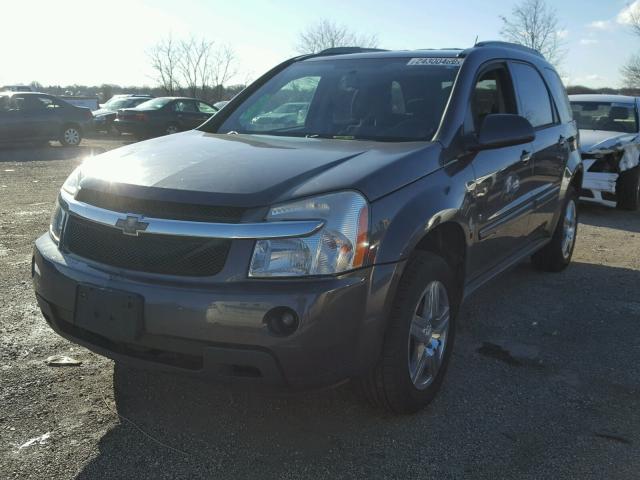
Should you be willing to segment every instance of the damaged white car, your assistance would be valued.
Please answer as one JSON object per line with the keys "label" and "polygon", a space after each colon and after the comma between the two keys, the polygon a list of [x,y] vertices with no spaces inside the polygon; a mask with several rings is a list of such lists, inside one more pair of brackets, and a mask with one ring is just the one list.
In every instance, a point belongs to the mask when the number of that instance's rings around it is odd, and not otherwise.
{"label": "damaged white car", "polygon": [[640,206],[640,134],[638,112],[638,98],[634,97],[614,95],[571,95],[570,99],[574,117],[580,130],[580,146],[584,167],[583,187],[580,195],[580,199],[627,210],[637,210]]}

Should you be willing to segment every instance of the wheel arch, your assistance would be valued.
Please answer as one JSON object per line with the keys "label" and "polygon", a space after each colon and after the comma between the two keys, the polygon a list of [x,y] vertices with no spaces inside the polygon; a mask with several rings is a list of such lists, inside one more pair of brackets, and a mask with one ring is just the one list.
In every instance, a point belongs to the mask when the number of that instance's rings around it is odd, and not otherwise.
{"label": "wheel arch", "polygon": [[581,162],[575,169],[572,174],[569,183],[569,185],[573,187],[579,194],[582,188],[584,175],[584,168]]}
{"label": "wheel arch", "polygon": [[433,253],[443,258],[453,271],[455,275],[458,292],[461,300],[465,281],[466,273],[466,267],[468,248],[466,231],[460,224],[455,221],[446,221],[435,226],[425,233],[414,246],[413,251],[425,251]]}

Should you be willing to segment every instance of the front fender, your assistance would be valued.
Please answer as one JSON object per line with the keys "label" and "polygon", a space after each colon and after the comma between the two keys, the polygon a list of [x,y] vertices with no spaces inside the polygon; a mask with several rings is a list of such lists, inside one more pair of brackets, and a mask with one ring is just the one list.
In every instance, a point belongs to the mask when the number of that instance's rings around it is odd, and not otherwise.
{"label": "front fender", "polygon": [[450,166],[442,168],[403,188],[378,200],[372,204],[372,225],[371,244],[376,253],[375,263],[393,263],[407,258],[429,231],[444,223],[453,222],[459,225],[464,231],[467,245],[471,242],[475,210],[469,186],[473,184],[474,176],[470,165],[462,165],[459,160]]}
{"label": "front fender", "polygon": [[[577,175],[583,175],[583,166],[581,156],[577,149],[572,151],[570,155],[564,171],[561,187],[561,193],[563,199],[569,185],[573,182]],[[582,186],[581,184],[577,187],[579,188]]]}

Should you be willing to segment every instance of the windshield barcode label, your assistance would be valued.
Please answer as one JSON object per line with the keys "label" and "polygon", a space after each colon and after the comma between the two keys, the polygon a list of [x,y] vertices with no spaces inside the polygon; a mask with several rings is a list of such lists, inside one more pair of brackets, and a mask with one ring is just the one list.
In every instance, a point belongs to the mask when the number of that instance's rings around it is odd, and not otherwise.
{"label": "windshield barcode label", "polygon": [[408,65],[435,65],[454,66],[458,66],[462,64],[463,59],[459,58],[441,57],[421,57],[419,58],[411,58],[407,64]]}

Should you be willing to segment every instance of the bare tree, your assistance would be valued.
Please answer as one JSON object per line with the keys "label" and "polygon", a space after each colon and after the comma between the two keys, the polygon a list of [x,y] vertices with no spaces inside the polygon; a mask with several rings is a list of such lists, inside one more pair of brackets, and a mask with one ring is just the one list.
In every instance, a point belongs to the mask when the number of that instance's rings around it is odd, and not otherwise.
{"label": "bare tree", "polygon": [[623,66],[621,70],[623,81],[623,85],[628,88],[640,88],[640,55],[634,54],[627,63],[627,64]]}
{"label": "bare tree", "polygon": [[203,38],[199,39],[191,36],[190,39],[179,41],[179,51],[178,68],[185,86],[192,97],[197,97],[199,90],[203,96],[208,85],[210,73],[209,68],[211,54],[214,43]]}
{"label": "bare tree", "polygon": [[208,81],[213,87],[213,101],[217,101],[221,100],[224,92],[224,85],[237,74],[235,67],[235,53],[232,48],[226,45],[222,45],[214,51],[208,63],[208,69],[209,74]]}
{"label": "bare tree", "polygon": [[375,48],[378,46],[378,38],[376,34],[365,35],[354,32],[344,25],[332,21],[327,19],[323,19],[316,23],[310,25],[303,31],[299,33],[297,42],[295,46],[296,50],[301,54],[316,53],[329,48],[352,46],[354,47]]}
{"label": "bare tree", "polygon": [[503,25],[500,33],[506,40],[533,48],[543,54],[550,63],[557,65],[562,61],[564,54],[561,29],[555,9],[548,6],[544,0],[523,0],[513,8],[511,17],[501,16]]}
{"label": "bare tree", "polygon": [[[628,88],[640,88],[640,54],[634,54],[622,68],[621,71],[623,85]],[[628,24],[635,35],[640,37],[640,8],[634,8],[635,3],[627,8],[623,19],[624,23]]]}
{"label": "bare tree", "polygon": [[236,75],[235,64],[236,59],[234,51],[228,46],[224,45],[216,46],[215,42],[205,38],[191,37],[181,40],[176,40],[169,36],[161,41],[149,51],[149,56],[157,80],[167,95],[174,95],[182,90],[181,85],[185,88],[188,94],[193,97],[206,98],[217,102],[224,94],[224,85]]}
{"label": "bare tree", "polygon": [[156,79],[160,84],[167,95],[174,95],[180,88],[179,79],[179,69],[181,52],[179,46],[174,40],[171,34],[149,50],[148,55],[151,61],[151,65],[156,75]]}
{"label": "bare tree", "polygon": [[618,22],[629,25],[632,31],[635,35],[640,36],[640,6],[637,2],[631,3],[633,4],[628,4],[626,8],[622,11],[618,17]]}

